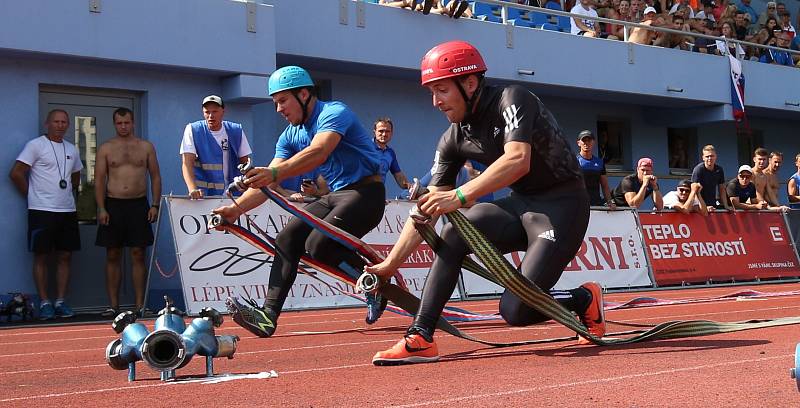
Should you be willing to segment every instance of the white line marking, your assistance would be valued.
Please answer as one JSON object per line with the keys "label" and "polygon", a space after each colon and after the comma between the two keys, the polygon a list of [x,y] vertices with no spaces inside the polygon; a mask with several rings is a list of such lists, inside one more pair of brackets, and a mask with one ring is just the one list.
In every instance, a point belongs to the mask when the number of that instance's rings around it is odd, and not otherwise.
{"label": "white line marking", "polygon": [[479,394],[447,399],[427,401],[403,405],[395,405],[396,408],[405,408],[425,406],[437,404],[450,405],[454,403],[469,400],[483,399],[555,389],[594,384],[606,383],[637,378],[657,376],[692,371],[697,371],[703,369],[749,363],[761,362],[792,357],[791,354],[763,358],[732,361],[719,363],[650,372],[611,377],[600,378],[596,379],[527,388],[491,393]]}

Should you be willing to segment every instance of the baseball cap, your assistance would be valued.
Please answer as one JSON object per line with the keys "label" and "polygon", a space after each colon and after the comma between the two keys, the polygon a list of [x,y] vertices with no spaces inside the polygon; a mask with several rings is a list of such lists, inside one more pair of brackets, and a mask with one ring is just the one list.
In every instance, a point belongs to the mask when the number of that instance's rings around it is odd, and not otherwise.
{"label": "baseball cap", "polygon": [[646,7],[643,14],[656,13],[656,9],[653,7],[650,6]]}
{"label": "baseball cap", "polygon": [[753,173],[751,166],[747,165],[743,165],[739,167],[738,172],[737,174],[741,174],[743,172]]}
{"label": "baseball cap", "polygon": [[594,139],[594,137],[593,133],[589,130],[584,130],[580,132],[578,136],[578,140],[582,140],[585,138],[589,138]]}
{"label": "baseball cap", "polygon": [[691,188],[691,180],[689,179],[682,179],[684,180],[680,181],[677,187],[678,188]]}
{"label": "baseball cap", "polygon": [[224,108],[224,103],[221,97],[220,97],[216,95],[210,95],[206,97],[205,97],[202,102],[202,106],[203,106],[208,103],[215,103]]}
{"label": "baseball cap", "polygon": [[653,162],[651,158],[643,157],[637,162],[637,168],[644,166],[648,166],[652,167],[653,166]]}

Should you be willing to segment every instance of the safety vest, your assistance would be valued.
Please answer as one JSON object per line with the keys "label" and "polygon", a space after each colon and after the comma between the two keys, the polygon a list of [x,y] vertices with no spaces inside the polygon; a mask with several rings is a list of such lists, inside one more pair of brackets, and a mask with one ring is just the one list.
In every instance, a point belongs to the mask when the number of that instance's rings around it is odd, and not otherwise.
{"label": "safety vest", "polygon": [[[238,173],[237,167],[239,160],[238,149],[241,145],[242,131],[241,125],[233,122],[223,121],[222,125],[227,134],[227,153],[222,149],[214,138],[205,120],[191,123],[193,139],[197,157],[194,166],[195,183],[197,187],[203,191],[204,196],[216,196],[223,195],[226,188]],[[224,180],[223,163],[223,155],[228,153],[228,180]]]}

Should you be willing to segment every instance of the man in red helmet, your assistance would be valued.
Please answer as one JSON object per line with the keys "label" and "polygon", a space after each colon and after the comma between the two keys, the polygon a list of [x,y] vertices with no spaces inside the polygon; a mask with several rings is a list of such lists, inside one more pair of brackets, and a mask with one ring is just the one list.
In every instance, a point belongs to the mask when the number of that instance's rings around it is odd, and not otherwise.
{"label": "man in red helmet", "polygon": [[[439,44],[427,53],[421,63],[421,83],[432,92],[433,105],[443,112],[451,124],[441,137],[435,154],[429,193],[419,198],[419,211],[434,218],[470,204],[477,198],[509,186],[512,195],[487,203],[477,203],[464,214],[502,252],[527,251],[519,270],[546,292],[553,287],[582,244],[589,218],[589,200],[577,160],[555,119],[538,98],[525,88],[517,85],[499,87],[484,85],[485,64],[478,50],[462,40]],[[471,251],[449,223],[442,231],[443,243],[433,263],[424,288],[420,307],[404,338],[391,348],[376,354],[372,363],[380,365],[438,361],[438,350],[433,338],[434,328],[444,306],[456,286],[462,262]],[[552,296],[570,310],[574,311],[594,335],[602,337],[605,332],[601,286],[592,282],[571,290],[549,292]],[[364,269],[388,279],[422,240],[409,219],[386,261]],[[500,300],[500,314],[510,324],[519,327],[549,320],[507,290]],[[489,166],[477,177],[454,190],[456,176],[466,160],[473,160]]]}

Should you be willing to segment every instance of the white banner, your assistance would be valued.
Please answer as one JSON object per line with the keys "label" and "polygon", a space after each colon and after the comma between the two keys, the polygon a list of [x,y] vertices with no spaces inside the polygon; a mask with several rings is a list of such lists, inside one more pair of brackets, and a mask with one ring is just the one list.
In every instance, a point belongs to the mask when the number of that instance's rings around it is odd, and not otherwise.
{"label": "white banner", "polygon": [[[595,281],[607,288],[619,288],[653,286],[648,270],[648,263],[643,247],[634,211],[599,211],[591,211],[590,222],[582,246],[557,283],[554,289],[569,289],[577,287],[588,281]],[[462,271],[465,296],[500,294],[504,290],[500,287],[467,271]],[[513,265],[518,267],[525,252],[516,252],[505,256]]]}
{"label": "white banner", "polygon": [[[268,278],[273,258],[232,235],[206,228],[211,209],[231,203],[226,199],[191,200],[184,198],[168,197],[169,212],[185,298],[187,313],[196,314],[204,307],[212,307],[221,311],[225,311],[224,300],[230,296],[246,296],[263,303],[268,286]],[[297,277],[283,308],[288,309],[356,305],[361,303],[301,273]],[[392,201],[387,205],[383,221],[363,239],[385,256],[397,240],[408,215],[412,203],[401,201]],[[410,256],[401,271],[411,292],[419,297],[434,253],[424,244]],[[251,220],[273,238],[293,217],[269,200],[263,205],[249,212]],[[350,286],[319,272],[317,276],[335,288],[352,292]],[[247,222],[243,216],[239,221],[241,225],[247,226]],[[461,298],[456,291],[452,298]]]}

